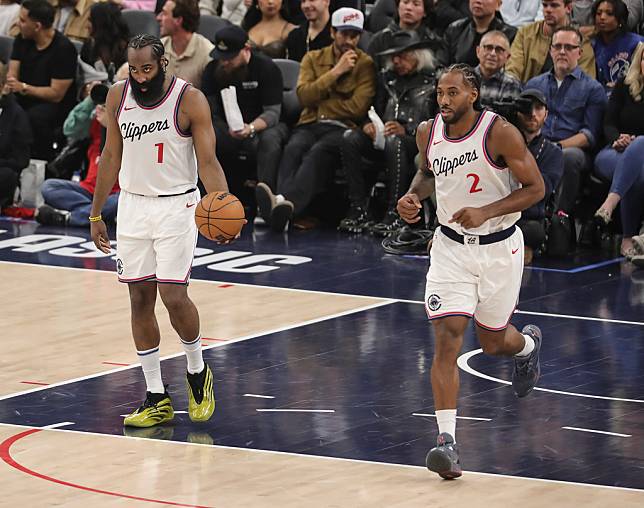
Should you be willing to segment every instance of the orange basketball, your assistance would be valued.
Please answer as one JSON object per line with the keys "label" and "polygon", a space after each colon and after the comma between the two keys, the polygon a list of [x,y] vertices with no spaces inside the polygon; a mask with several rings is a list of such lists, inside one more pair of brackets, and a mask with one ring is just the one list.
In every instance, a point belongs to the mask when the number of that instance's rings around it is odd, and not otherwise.
{"label": "orange basketball", "polygon": [[237,197],[227,192],[212,192],[203,197],[197,205],[195,209],[195,220],[199,233],[210,240],[217,241],[229,240],[235,238],[242,228],[244,223],[245,218],[244,209]]}

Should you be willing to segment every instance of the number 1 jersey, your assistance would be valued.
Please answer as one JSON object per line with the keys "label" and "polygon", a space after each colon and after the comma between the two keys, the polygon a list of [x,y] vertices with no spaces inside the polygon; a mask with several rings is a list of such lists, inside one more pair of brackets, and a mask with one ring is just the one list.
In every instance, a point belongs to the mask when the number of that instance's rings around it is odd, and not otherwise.
{"label": "number 1 jersey", "polygon": [[167,91],[155,105],[143,106],[135,101],[128,79],[125,83],[124,91],[118,111],[117,118],[123,140],[123,148],[119,180],[121,189],[134,194],[149,196],[180,194],[196,187],[198,176],[192,134],[181,130],[178,120],[180,101],[190,84],[173,76]]}
{"label": "number 1 jersey", "polygon": [[481,207],[504,198],[520,186],[508,168],[495,163],[487,150],[487,137],[498,115],[485,109],[480,115],[476,123],[466,135],[457,139],[448,137],[445,129],[445,125],[440,114],[436,116],[431,127],[427,151],[428,168],[434,173],[437,205],[437,216],[440,224],[449,227],[462,234],[483,235],[507,229],[517,222],[521,216],[520,211],[488,220],[479,227],[465,231],[458,223],[448,223],[454,214],[464,207]]}

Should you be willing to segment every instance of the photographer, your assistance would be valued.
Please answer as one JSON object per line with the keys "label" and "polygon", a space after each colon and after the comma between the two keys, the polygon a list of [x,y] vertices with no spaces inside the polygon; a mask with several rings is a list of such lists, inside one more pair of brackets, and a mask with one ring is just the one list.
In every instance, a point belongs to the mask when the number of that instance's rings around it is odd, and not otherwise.
{"label": "photographer", "polygon": [[[36,211],[35,218],[40,224],[58,226],[88,226],[91,205],[97,177],[98,163],[104,141],[107,122],[105,103],[108,89],[105,84],[94,82],[88,90],[89,94],[70,114],[65,123],[65,134],[71,138],[82,139],[89,136],[89,146],[87,150],[88,168],[86,178],[79,182],[62,179],[52,178],[45,181],[41,189],[45,204]],[[106,221],[113,221],[116,216],[119,188],[116,182],[101,213]],[[89,119],[89,128],[86,122]]]}
{"label": "photographer", "polygon": [[522,212],[518,225],[523,232],[525,245],[524,258],[525,264],[530,264],[534,253],[544,242],[546,235],[546,204],[551,198],[563,174],[563,154],[561,148],[545,138],[541,131],[548,115],[547,104],[545,96],[539,89],[526,89],[520,95],[516,103],[516,117],[511,119],[519,129],[525,138],[528,148],[534,157],[545,182],[545,194],[544,199]]}

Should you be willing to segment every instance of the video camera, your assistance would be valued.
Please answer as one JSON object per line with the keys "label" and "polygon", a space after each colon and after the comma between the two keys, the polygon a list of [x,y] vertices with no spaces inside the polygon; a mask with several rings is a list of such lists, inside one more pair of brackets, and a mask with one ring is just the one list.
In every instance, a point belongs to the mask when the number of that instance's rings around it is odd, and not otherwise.
{"label": "video camera", "polygon": [[520,112],[527,115],[531,114],[533,105],[532,99],[526,97],[522,98],[504,97],[497,101],[492,101],[483,103],[484,106],[501,116],[507,119],[509,122],[518,127],[517,118],[517,113]]}

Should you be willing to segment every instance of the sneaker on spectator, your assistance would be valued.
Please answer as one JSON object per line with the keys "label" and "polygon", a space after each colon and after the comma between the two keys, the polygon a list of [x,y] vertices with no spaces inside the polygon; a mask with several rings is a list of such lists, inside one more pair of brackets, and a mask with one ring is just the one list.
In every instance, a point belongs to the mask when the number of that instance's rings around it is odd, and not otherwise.
{"label": "sneaker on spectator", "polygon": [[384,237],[397,230],[404,226],[404,223],[395,210],[388,210],[382,220],[372,225],[371,229],[371,233],[376,236]]}
{"label": "sneaker on spectator", "polygon": [[288,200],[283,200],[276,204],[272,209],[269,223],[272,230],[279,233],[283,232],[286,228],[293,215],[294,207],[293,203]]}
{"label": "sneaker on spectator", "polygon": [[342,219],[338,227],[338,231],[357,234],[362,233],[366,228],[369,221],[369,217],[367,212],[363,206],[359,205],[351,205],[347,217]]}
{"label": "sneaker on spectator", "polygon": [[37,222],[44,225],[57,226],[62,227],[68,225],[71,216],[71,212],[57,209],[45,204],[38,208],[35,217]]}
{"label": "sneaker on spectator", "polygon": [[266,224],[270,224],[271,213],[276,204],[276,198],[269,186],[263,182],[259,182],[256,186],[255,191],[259,215],[263,219]]}
{"label": "sneaker on spectator", "polygon": [[638,254],[644,254],[644,234],[640,234],[642,235],[636,235],[632,237],[633,245],[636,250]]}

